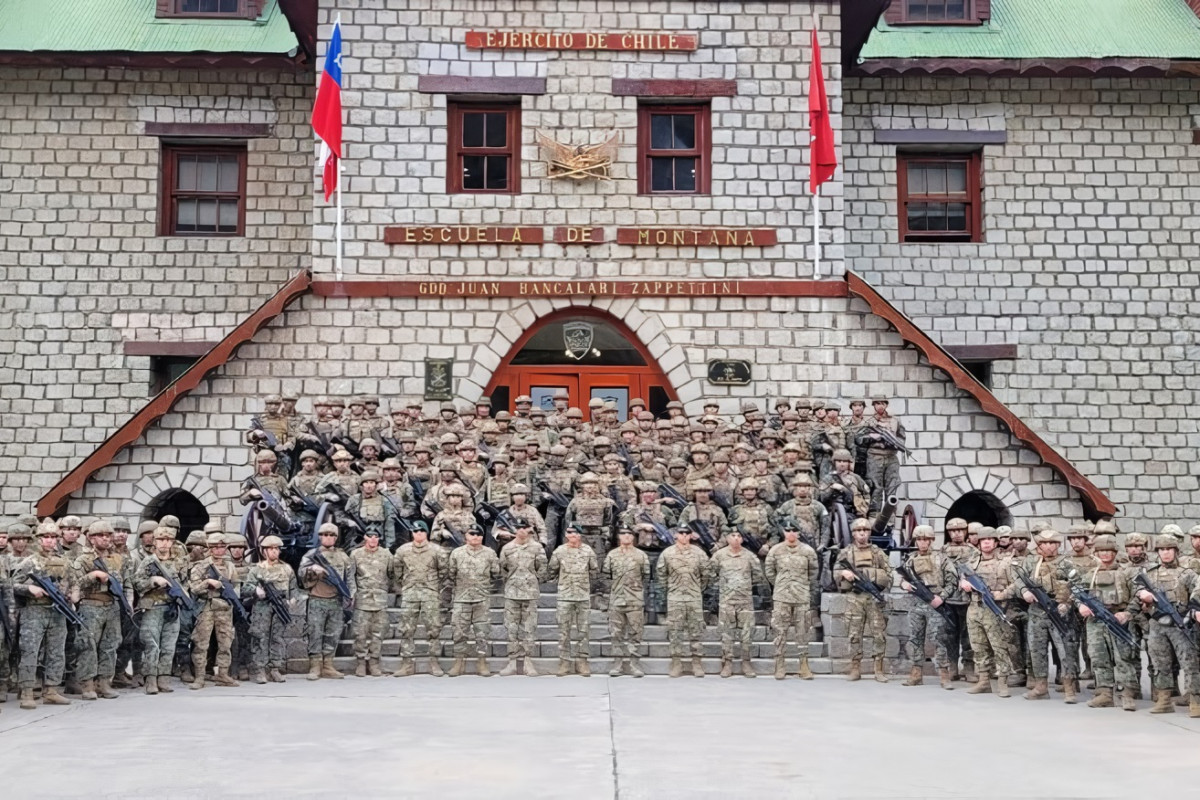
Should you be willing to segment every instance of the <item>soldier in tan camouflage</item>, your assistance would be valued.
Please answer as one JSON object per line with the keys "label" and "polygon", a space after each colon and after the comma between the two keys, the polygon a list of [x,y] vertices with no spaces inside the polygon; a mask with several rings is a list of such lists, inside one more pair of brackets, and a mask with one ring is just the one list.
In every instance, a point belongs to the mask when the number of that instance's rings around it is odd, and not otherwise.
{"label": "soldier in tan camouflage", "polygon": [[636,678],[644,676],[639,660],[645,621],[644,600],[646,587],[651,577],[650,560],[644,552],[634,547],[634,532],[626,526],[618,531],[618,546],[606,556],[601,572],[610,585],[609,626],[613,660],[609,673],[610,677],[617,677],[627,672]]}
{"label": "soldier in tan camouflage", "polygon": [[350,557],[355,589],[352,622],[356,663],[355,677],[364,677],[368,674],[374,677],[382,676],[381,661],[382,640],[388,625],[387,613],[388,592],[392,577],[392,558],[390,553],[380,545],[380,533],[376,530],[369,530],[364,534],[363,546],[351,552]]}
{"label": "soldier in tan camouflage", "polygon": [[[967,693],[972,694],[991,693],[990,672],[994,663],[997,684],[996,695],[1002,698],[1009,697],[1008,675],[1012,671],[1010,635],[1011,627],[985,606],[979,592],[964,578],[960,578],[959,587],[971,599],[967,614],[968,630],[976,662],[977,682]],[[994,528],[985,527],[979,533],[979,555],[967,562],[983,581],[1000,607],[1016,592],[1016,586],[1010,583],[1009,562],[998,555],[997,538]]]}
{"label": "soldier in tan camouflage", "polygon": [[139,598],[138,606],[142,611],[141,631],[142,659],[141,665],[144,678],[145,693],[152,695],[173,690],[168,683],[179,630],[178,613],[167,591],[169,580],[155,573],[156,568],[177,581],[182,571],[179,562],[171,557],[172,545],[175,541],[175,530],[162,526],[153,532],[153,550],[140,561],[134,574],[133,586]]}
{"label": "soldier in tan camouflage", "polygon": [[438,659],[441,647],[442,620],[440,606],[440,599],[448,567],[447,552],[429,541],[427,528],[423,522],[415,522],[412,541],[398,548],[392,560],[393,580],[401,599],[399,627],[401,663],[394,676],[403,677],[414,674],[415,636],[419,624],[425,626],[429,655],[429,674],[440,678],[444,673]]}
{"label": "soldier in tan camouflage", "polygon": [[518,519],[513,539],[501,549],[499,560],[501,577],[504,584],[504,621],[508,638],[508,662],[499,674],[506,677],[517,674],[519,661],[524,675],[534,677],[538,675],[532,660],[537,623],[540,584],[546,574],[547,558],[543,545],[532,537],[532,527],[525,519]]}
{"label": "soldier in tan camouflage", "polygon": [[774,677],[780,681],[786,677],[785,661],[788,630],[795,630],[799,658],[798,675],[801,679],[810,680],[814,677],[808,663],[809,628],[812,618],[820,613],[819,560],[816,551],[799,539],[799,526],[794,520],[786,519],[783,524],[784,541],[771,548],[764,565],[766,577],[773,587],[773,606],[770,623],[774,638]]}
{"label": "soldier in tan camouflage", "polygon": [[[616,518],[616,505],[611,498],[600,494],[600,484],[598,476],[589,472],[579,478],[580,493],[573,498],[566,511],[565,520],[568,526],[574,525],[578,527],[585,543],[591,549],[598,561],[602,561],[606,557],[613,528]],[[602,609],[606,587],[602,581],[598,589],[600,600],[598,604]]]}
{"label": "soldier in tan camouflage", "polygon": [[833,568],[838,590],[847,596],[846,622],[850,641],[850,671],[846,679],[853,681],[860,680],[864,641],[869,626],[873,641],[872,653],[875,680],[885,684],[888,680],[884,664],[886,641],[886,609],[869,593],[855,586],[856,577],[850,569],[854,569],[881,591],[886,592],[891,586],[891,569],[885,552],[869,542],[871,523],[868,519],[855,519],[851,526],[853,544],[840,552]]}
{"label": "soldier in tan camouflage", "polygon": [[[110,574],[120,580],[125,589],[126,599],[131,604],[134,600],[128,559],[112,550],[113,528],[107,521],[96,521],[89,526],[87,534],[88,545],[74,560],[73,569],[80,596],[78,611],[85,624],[77,635],[78,645],[77,671],[82,683],[83,700],[113,699],[118,696],[112,689],[112,680],[116,664],[116,652],[121,639],[121,609],[109,589]],[[97,568],[96,560],[102,561],[103,569]],[[5,607],[13,609],[10,601]]]}
{"label": "soldier in tan camouflage", "polygon": [[188,578],[188,590],[195,599],[197,610],[192,632],[192,670],[194,679],[189,688],[195,690],[203,689],[205,683],[207,657],[210,643],[215,634],[216,644],[215,671],[213,682],[219,686],[236,687],[240,683],[230,675],[232,643],[235,635],[233,622],[234,608],[222,595],[222,577],[238,592],[237,570],[227,558],[228,546],[225,534],[213,532],[206,536],[207,556],[192,566]]}
{"label": "soldier in tan camouflage", "polygon": [[[334,658],[344,625],[344,611],[347,603],[352,603],[356,588],[354,567],[345,551],[338,547],[338,527],[332,523],[324,523],[319,530],[319,546],[309,551],[302,557],[298,571],[299,582],[308,594],[306,625],[309,665],[308,680],[329,679],[341,679],[345,676],[334,667]],[[316,563],[318,553],[348,586],[351,600],[341,597],[326,568]]]}
{"label": "soldier in tan camouflage", "polygon": [[466,544],[455,549],[450,556],[447,574],[453,589],[453,599],[451,623],[455,661],[447,674],[452,678],[462,675],[465,669],[465,661],[469,648],[475,650],[477,675],[488,678],[491,674],[487,659],[490,646],[488,611],[493,582],[500,577],[499,562],[496,553],[483,545],[483,528],[473,523],[465,532]]}
{"label": "soldier in tan camouflage", "polygon": [[751,660],[752,637],[754,628],[753,589],[755,584],[764,584],[766,580],[760,560],[742,546],[742,535],[735,528],[727,533],[727,547],[717,550],[707,564],[709,582],[717,585],[719,600],[719,613],[718,622],[721,639],[721,678],[732,677],[732,664],[736,651],[740,651],[742,675],[748,678],[756,677]]}
{"label": "soldier in tan camouflage", "polygon": [[466,543],[465,533],[475,524],[474,513],[465,505],[469,501],[467,488],[458,483],[454,483],[441,490],[439,494],[444,507],[436,516],[431,527],[431,538],[435,543],[448,548],[456,548]]}
{"label": "soldier in tan camouflage", "polygon": [[547,580],[557,583],[556,614],[559,631],[559,664],[557,676],[562,677],[574,672],[585,677],[590,676],[590,622],[589,617],[592,586],[600,571],[595,551],[583,541],[582,526],[568,523],[565,534],[566,543],[555,549],[549,561],[546,574]]}
{"label": "soldier in tan camouflage", "polygon": [[693,676],[701,678],[705,675],[702,660],[702,638],[705,627],[702,604],[703,592],[706,583],[708,558],[700,548],[691,544],[691,530],[680,526],[675,531],[675,544],[663,551],[657,563],[657,579],[666,594],[668,614],[668,631],[671,659],[668,677],[682,677],[682,658],[690,651]]}
{"label": "soldier in tan camouflage", "polygon": [[271,603],[266,601],[267,595],[264,585],[269,583],[289,606],[293,604],[298,591],[296,577],[290,565],[279,559],[283,541],[278,536],[266,536],[259,545],[263,559],[250,567],[243,585],[243,595],[258,598],[251,613],[250,633],[251,637],[251,680],[259,684],[269,682],[285,682],[286,654],[284,639],[284,625],[275,612]]}

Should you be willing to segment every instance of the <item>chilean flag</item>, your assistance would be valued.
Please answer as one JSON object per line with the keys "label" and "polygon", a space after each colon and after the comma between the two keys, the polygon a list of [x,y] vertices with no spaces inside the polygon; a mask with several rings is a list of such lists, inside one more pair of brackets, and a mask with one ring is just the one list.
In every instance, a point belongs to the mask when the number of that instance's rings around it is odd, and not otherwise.
{"label": "chilean flag", "polygon": [[821,184],[832,177],[837,167],[837,162],[828,101],[824,84],[820,48],[815,24],[811,39],[813,53],[809,76],[809,104],[811,138],[810,155],[810,191],[815,194]]}
{"label": "chilean flag", "polygon": [[326,202],[338,190],[338,161],[342,156],[342,109],[341,94],[342,72],[341,62],[342,54],[340,19],[334,25],[312,114],[312,126],[317,136],[322,142],[321,163],[323,167],[323,184]]}

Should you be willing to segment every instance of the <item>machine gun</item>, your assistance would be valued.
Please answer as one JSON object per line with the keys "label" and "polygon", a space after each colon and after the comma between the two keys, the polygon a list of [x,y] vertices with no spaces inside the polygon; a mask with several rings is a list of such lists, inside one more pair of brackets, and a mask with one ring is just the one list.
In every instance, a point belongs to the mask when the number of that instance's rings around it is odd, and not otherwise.
{"label": "machine gun", "polygon": [[1005,624],[1012,627],[1012,623],[1007,617],[996,601],[994,596],[981,577],[968,564],[964,562],[956,565],[958,573],[961,579],[966,581],[979,595],[984,605]]}
{"label": "machine gun", "polygon": [[706,553],[710,553],[715,546],[716,542],[707,523],[703,520],[697,519],[688,523],[688,527],[697,535],[700,544]]}
{"label": "machine gun", "polygon": [[655,521],[647,512],[643,511],[637,515],[637,522],[643,524],[649,524],[654,530],[656,537],[666,546],[670,546],[674,544],[674,538],[664,524]]}
{"label": "machine gun", "polygon": [[1036,604],[1043,610],[1052,624],[1058,631],[1061,636],[1066,637],[1070,630],[1069,624],[1058,612],[1057,604],[1048,595],[1043,587],[1022,567],[1016,567],[1014,573],[1024,588],[1034,596]]}
{"label": "machine gun", "polygon": [[32,572],[30,577],[42,590],[50,600],[55,609],[72,625],[81,626],[85,624],[83,619],[54,583],[53,579],[44,573]]}
{"label": "machine gun", "polygon": [[936,607],[932,605],[935,596],[932,591],[908,565],[902,565],[896,570],[904,581],[912,586],[912,594],[944,617],[947,621],[951,621],[953,617],[943,604]]}
{"label": "machine gun", "polygon": [[544,479],[538,482],[538,487],[548,499],[550,503],[562,511],[566,510],[571,501],[561,492],[550,486]]}
{"label": "machine gun", "polygon": [[[1138,647],[1136,639],[1126,626],[1120,623],[1112,612],[1096,597],[1079,585],[1073,582],[1068,587],[1074,600],[1080,605],[1087,607],[1095,618],[1107,627],[1112,634],[1129,648],[1135,651]],[[1078,577],[1078,573],[1073,569],[1068,577]],[[1191,625],[1186,632],[1192,638],[1190,632]],[[1193,646],[1196,643],[1193,637]]]}
{"label": "machine gun", "polygon": [[149,562],[149,570],[152,575],[163,578],[168,584],[166,588],[176,613],[180,610],[185,610],[189,612],[195,612],[194,604],[177,580],[166,573],[157,557],[152,556]]}
{"label": "machine gun", "polygon": [[866,577],[862,572],[852,565],[848,564],[840,565],[855,576],[852,585],[854,589],[860,592],[868,594],[877,602],[882,605],[886,605],[886,597],[875,583]]}
{"label": "machine gun", "polygon": [[272,611],[282,624],[286,626],[291,624],[292,618],[287,602],[273,584],[269,581],[265,581],[259,584],[264,591],[267,600],[272,607]]}
{"label": "machine gun", "polygon": [[221,582],[221,597],[232,606],[235,617],[244,623],[249,623],[249,617],[245,607],[229,580],[223,576],[216,570],[215,566],[210,564],[206,572],[206,578]]}
{"label": "machine gun", "polygon": [[672,505],[676,505],[681,509],[688,504],[686,497],[673,487],[665,483],[658,484],[658,493],[662,499]]}
{"label": "machine gun", "polygon": [[860,440],[875,437],[879,440],[871,443],[877,446],[882,446],[900,452],[911,457],[912,452],[895,433],[873,420],[855,437]]}
{"label": "machine gun", "polygon": [[110,571],[102,558],[97,557],[92,564],[95,570],[104,572],[108,576],[107,585],[108,591],[117,601],[121,610],[130,621],[134,621],[134,611],[125,593],[124,586],[120,579]]}
{"label": "machine gun", "polygon": [[1193,629],[1161,590],[1156,588],[1151,584],[1145,571],[1141,570],[1133,579],[1134,586],[1151,594],[1159,617],[1167,617],[1174,626],[1182,631],[1194,648],[1198,648]]}

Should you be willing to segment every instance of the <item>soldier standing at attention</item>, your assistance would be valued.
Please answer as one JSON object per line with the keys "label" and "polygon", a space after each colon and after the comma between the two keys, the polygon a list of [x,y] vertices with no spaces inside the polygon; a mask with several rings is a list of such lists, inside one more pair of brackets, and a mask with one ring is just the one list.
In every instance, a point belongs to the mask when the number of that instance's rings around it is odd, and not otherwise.
{"label": "soldier standing at attention", "polygon": [[534,677],[538,675],[532,660],[537,623],[537,615],[540,585],[547,569],[547,559],[544,546],[531,536],[532,526],[524,519],[518,519],[514,538],[500,550],[500,572],[504,585],[504,621],[508,638],[508,662],[499,674],[506,677],[517,674],[520,659],[525,676]]}
{"label": "soldier standing at attention", "polygon": [[[1135,658],[1140,662],[1140,653],[1126,646],[1083,604],[1075,604],[1079,613],[1085,620],[1088,631],[1087,639],[1096,680],[1096,694],[1086,705],[1093,708],[1114,706],[1114,686],[1122,685],[1122,707],[1129,712],[1137,710],[1132,689],[1137,676],[1133,666]],[[1068,579],[1085,589],[1104,605],[1122,625],[1127,625],[1131,615],[1127,612],[1131,593],[1130,576],[1116,563],[1117,545],[1115,536],[1107,533],[1096,536],[1093,547],[1098,562],[1092,570],[1082,573],[1075,571],[1068,573]]]}
{"label": "soldier standing at attention", "polygon": [[618,547],[607,555],[601,571],[610,584],[609,626],[613,655],[613,661],[609,673],[610,677],[616,677],[627,671],[636,678],[645,676],[638,661],[645,621],[644,600],[645,588],[651,577],[650,559],[644,552],[634,547],[634,532],[626,526],[618,531]]}
{"label": "soldier standing at attention", "polygon": [[[198,604],[192,635],[192,667],[194,679],[189,688],[195,690],[203,689],[205,681],[207,656],[211,638],[215,633],[217,646],[215,662],[216,669],[213,682],[220,686],[236,687],[240,684],[230,675],[232,643],[235,635],[233,623],[233,606],[222,595],[223,585],[220,578],[226,579],[237,592],[237,568],[226,558],[228,546],[224,533],[209,533],[206,540],[208,556],[191,567],[188,588]],[[209,573],[210,568],[220,577],[214,577]]]}
{"label": "soldier standing at attention", "polygon": [[382,675],[380,660],[383,637],[387,627],[387,597],[392,575],[392,555],[380,545],[380,533],[369,529],[364,536],[363,546],[351,552],[350,557],[354,590],[354,605],[352,621],[356,662],[355,677],[365,677],[368,673],[375,678]]}
{"label": "soldier standing at attention", "polygon": [[691,544],[690,528],[680,527],[675,530],[675,543],[662,552],[657,565],[657,580],[664,589],[667,598],[668,624],[671,658],[669,677],[677,678],[682,676],[682,660],[690,649],[693,676],[701,678],[705,675],[702,660],[702,638],[704,631],[702,599],[707,572],[708,558],[700,548]]}
{"label": "soldier standing at attention", "polygon": [[[974,659],[968,634],[966,618],[969,599],[958,587],[957,564],[978,553],[976,548],[966,543],[967,524],[964,519],[955,517],[946,522],[947,543],[942,547],[942,553],[946,558],[947,571],[943,583],[946,592],[943,598],[954,623],[948,622],[941,627],[952,680],[961,680],[965,676],[968,681],[974,681]],[[962,669],[960,673],[960,654]]]}
{"label": "soldier standing at attention", "polygon": [[[991,693],[990,674],[994,662],[997,682],[996,695],[1005,699],[1010,696],[1007,678],[1012,669],[1010,659],[1011,647],[1007,625],[984,605],[981,595],[962,577],[958,584],[971,600],[967,615],[968,630],[976,660],[977,683],[967,693],[972,694]],[[967,562],[982,580],[998,604],[1009,599],[1011,592],[1007,561],[999,556],[997,549],[997,537],[993,528],[985,527],[979,531],[979,554]]]}
{"label": "soldier standing at attention", "polygon": [[[1189,717],[1200,717],[1200,677],[1197,673],[1197,660],[1196,651],[1184,631],[1172,624],[1163,624],[1152,593],[1135,587],[1127,610],[1131,613],[1145,609],[1151,616],[1148,650],[1154,667],[1154,681],[1155,705],[1150,709],[1151,714],[1175,713],[1171,699],[1173,679],[1173,663],[1178,664],[1180,671],[1179,691],[1189,695]],[[1166,598],[1185,619],[1189,613],[1187,607],[1189,598],[1200,599],[1200,584],[1195,573],[1183,567],[1178,560],[1178,542],[1173,535],[1160,535],[1156,543],[1159,564],[1144,571],[1150,585],[1164,594]]]}
{"label": "soldier standing at attention", "polygon": [[[925,656],[925,645],[927,636],[935,642],[934,664],[938,671],[942,689],[953,690],[944,639],[941,631],[943,616],[935,610],[944,604],[946,565],[946,555],[931,550],[935,534],[932,526],[922,525],[914,528],[913,537],[918,550],[909,555],[904,564],[935,595],[930,605],[919,601],[913,604],[908,613],[909,633],[909,645],[913,662],[909,678],[903,685],[908,686],[922,685],[923,681],[923,664]],[[901,588],[906,592],[913,593],[913,586],[906,581],[901,581]]]}
{"label": "soldier standing at attention", "polygon": [[742,675],[748,678],[756,677],[751,661],[751,650],[754,625],[753,586],[766,582],[760,559],[742,547],[742,536],[735,528],[727,534],[727,547],[717,550],[708,562],[709,582],[717,585],[719,595],[719,613],[718,622],[721,636],[722,662],[720,678],[732,677],[732,664],[735,649],[740,649]]}
{"label": "soldier standing at attention", "polygon": [[302,557],[298,571],[300,584],[308,593],[306,629],[308,647],[309,669],[306,680],[341,679],[345,676],[334,667],[334,658],[344,625],[344,606],[347,601],[340,596],[326,569],[316,563],[315,556],[319,553],[346,584],[351,598],[355,595],[355,570],[348,555],[337,544],[339,531],[334,523],[324,523],[319,530],[319,547],[309,551]]}
{"label": "soldier standing at attention", "polygon": [[[1076,700],[1076,686],[1078,678],[1077,641],[1072,627],[1065,638],[1051,622],[1047,612],[1037,605],[1035,595],[1018,581],[1014,581],[1022,597],[1028,605],[1026,634],[1034,684],[1024,695],[1025,700],[1048,699],[1048,683],[1049,661],[1046,648],[1053,646],[1056,650],[1060,664],[1065,701],[1072,705]],[[1028,556],[1021,562],[1010,562],[1014,571],[1019,568],[1028,574],[1031,581],[1043,589],[1059,611],[1065,607],[1069,599],[1069,588],[1064,572],[1060,570],[1060,556],[1061,534],[1051,529],[1044,529],[1036,535],[1036,553]]]}
{"label": "soldier standing at attention", "polygon": [[290,605],[298,591],[295,573],[290,566],[279,558],[283,542],[278,536],[266,536],[259,545],[263,559],[250,568],[243,586],[243,595],[252,595],[258,599],[252,611],[250,624],[252,677],[255,683],[286,682],[283,673],[286,669],[286,654],[284,642],[284,625],[273,610],[272,604],[266,601],[267,595],[264,585],[269,584],[279,593],[284,601]]}
{"label": "soldier standing at attention", "polygon": [[453,587],[453,599],[451,624],[455,660],[448,674],[451,678],[463,675],[469,639],[473,639],[474,650],[477,657],[477,675],[488,678],[491,674],[487,661],[490,625],[488,618],[489,601],[493,583],[499,576],[499,562],[495,551],[482,545],[484,530],[475,523],[465,530],[466,545],[453,550],[449,558],[448,577]]}
{"label": "soldier standing at attention", "polygon": [[38,527],[37,538],[42,550],[31,554],[18,563],[12,578],[13,594],[23,601],[20,624],[20,658],[19,667],[20,709],[31,710],[36,707],[33,694],[36,685],[39,656],[45,646],[43,705],[66,705],[71,703],[60,691],[65,670],[67,621],[56,609],[44,590],[31,577],[34,573],[46,576],[68,601],[76,590],[74,576],[68,558],[57,552],[59,532],[54,522],[48,519]]}
{"label": "soldier standing at attention", "polygon": [[584,677],[590,676],[589,658],[590,654],[589,617],[592,583],[600,571],[595,551],[583,541],[581,526],[569,523],[566,530],[566,543],[556,548],[550,559],[547,570],[547,580],[557,582],[556,614],[559,631],[559,665],[557,677],[567,676],[573,671]]}
{"label": "soldier standing at attention", "polygon": [[820,594],[819,580],[820,563],[816,551],[799,539],[799,526],[794,520],[786,519],[783,524],[784,541],[772,547],[765,560],[765,576],[772,586],[773,604],[770,624],[774,637],[775,659],[774,677],[780,681],[786,677],[785,660],[788,629],[795,629],[799,656],[798,675],[801,679],[810,680],[814,678],[808,663],[809,632],[811,616],[819,614]]}
{"label": "soldier standing at attention", "polygon": [[414,675],[415,635],[419,624],[424,624],[428,643],[429,661],[429,674],[440,678],[444,673],[438,659],[441,648],[442,620],[440,606],[440,599],[448,568],[447,552],[429,541],[427,528],[423,522],[416,522],[414,526],[412,541],[399,547],[392,559],[392,573],[394,584],[401,599],[399,625],[401,664],[393,676],[404,677]]}
{"label": "soldier standing at attention", "polygon": [[882,507],[884,498],[894,495],[900,484],[898,452],[895,448],[887,444],[879,431],[883,430],[891,433],[893,437],[903,443],[905,436],[905,432],[898,418],[888,414],[888,397],[877,396],[872,399],[874,415],[862,433],[862,437],[867,448],[866,463],[866,478],[872,487],[871,502],[871,511],[877,511]]}
{"label": "soldier standing at attention", "polygon": [[[84,700],[113,699],[118,696],[112,689],[111,682],[116,666],[116,652],[121,639],[121,611],[117,600],[109,591],[109,573],[117,577],[125,588],[126,598],[132,604],[133,597],[128,560],[112,550],[112,526],[106,521],[95,521],[89,527],[87,533],[88,548],[84,549],[76,559],[73,567],[80,594],[79,613],[86,623],[78,635],[79,648],[77,668],[82,681],[82,696]],[[103,561],[104,569],[96,569],[95,560]]]}
{"label": "soldier standing at attention", "polygon": [[173,691],[168,683],[180,625],[178,611],[168,593],[169,580],[153,572],[155,568],[178,581],[180,570],[178,564],[171,557],[172,545],[175,541],[175,530],[160,526],[153,533],[153,551],[140,562],[135,573],[133,583],[139,598],[139,608],[143,611],[141,625],[142,667],[146,695]]}
{"label": "soldier standing at attention", "polygon": [[869,628],[873,637],[872,654],[875,680],[884,684],[888,681],[884,666],[886,617],[884,608],[870,594],[855,587],[856,576],[851,571],[852,567],[882,591],[887,591],[891,584],[891,569],[886,554],[878,547],[869,542],[871,523],[867,518],[858,518],[851,524],[852,546],[842,549],[832,570],[838,578],[838,591],[848,594],[846,621],[850,639],[851,665],[847,680],[856,681],[861,679],[861,662],[863,655],[863,641]]}
{"label": "soldier standing at attention", "polygon": [[[575,525],[581,533],[583,542],[588,545],[598,561],[603,560],[607,554],[613,526],[616,520],[616,505],[612,499],[600,494],[600,477],[588,471],[577,480],[582,491],[571,500],[566,511],[565,521],[568,526]],[[601,585],[597,590],[602,594],[606,589]]]}
{"label": "soldier standing at attention", "polygon": [[[234,616],[234,639],[231,648],[231,676],[238,680],[249,680],[251,641],[249,630],[249,619]],[[228,550],[235,577],[233,581],[240,595],[251,565],[246,559],[247,542],[242,534],[227,534]]]}

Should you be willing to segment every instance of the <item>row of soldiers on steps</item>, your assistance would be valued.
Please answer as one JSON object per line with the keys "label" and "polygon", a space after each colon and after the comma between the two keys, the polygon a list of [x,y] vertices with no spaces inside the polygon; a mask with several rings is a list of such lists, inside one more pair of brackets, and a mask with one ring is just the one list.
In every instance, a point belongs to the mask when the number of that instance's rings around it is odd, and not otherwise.
{"label": "row of soldiers on steps", "polygon": [[[948,542],[939,550],[932,549],[934,529],[920,525],[913,534],[918,548],[903,562],[901,589],[924,596],[909,612],[912,670],[906,685],[920,685],[927,637],[936,641],[934,663],[945,690],[961,677],[960,656],[973,694],[991,693],[993,677],[998,697],[1009,697],[1011,686],[1028,686],[1024,699],[1048,699],[1049,648],[1056,661],[1065,703],[1076,704],[1081,677],[1093,679],[1095,692],[1090,707],[1113,707],[1118,693],[1123,710],[1134,711],[1141,696],[1143,645],[1148,654],[1150,680],[1155,702],[1150,713],[1172,713],[1175,705],[1187,705],[1191,717],[1200,717],[1200,665],[1195,624],[1200,618],[1200,524],[1189,530],[1192,556],[1181,557],[1182,530],[1174,524],[1165,526],[1147,551],[1152,537],[1138,533],[1127,534],[1122,554],[1111,522],[1073,526],[1066,535],[1067,552],[1061,553],[1064,537],[1041,522],[1032,526],[1032,531],[985,527],[955,517],[946,523]],[[882,614],[873,620],[876,653],[884,652]],[[1080,648],[1087,672],[1080,674]]]}

